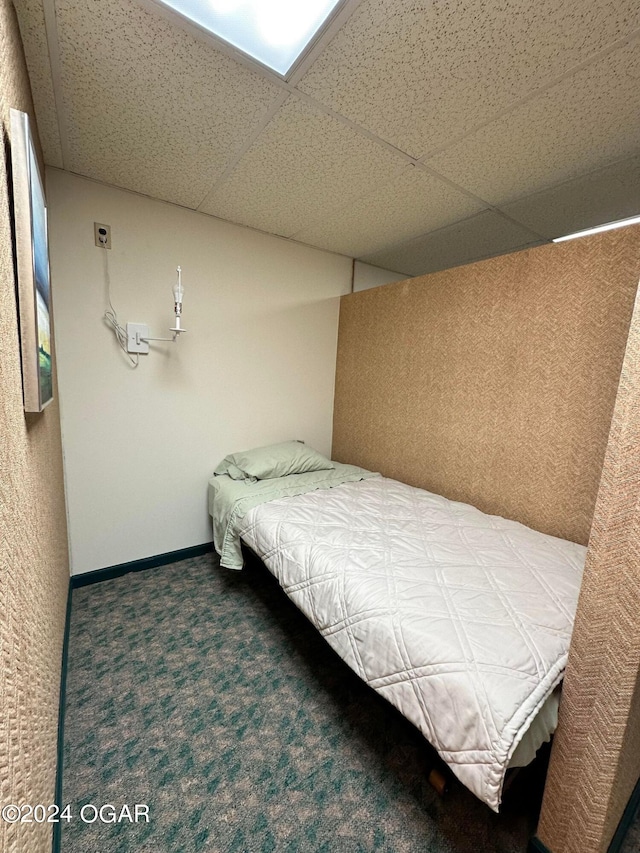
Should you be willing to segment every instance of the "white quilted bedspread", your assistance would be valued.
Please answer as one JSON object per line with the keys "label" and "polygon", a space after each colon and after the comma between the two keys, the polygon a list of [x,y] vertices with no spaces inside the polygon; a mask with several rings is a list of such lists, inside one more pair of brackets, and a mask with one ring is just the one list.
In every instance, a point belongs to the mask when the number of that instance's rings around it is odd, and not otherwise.
{"label": "white quilted bedspread", "polygon": [[278,499],[252,508],[242,520],[240,536],[262,559],[290,597],[354,671],[418,727],[458,777],[476,795],[497,812],[509,758],[542,704],[563,676],[586,551],[585,547],[528,529],[516,522],[485,514],[471,507],[386,478],[374,478],[296,497]]}

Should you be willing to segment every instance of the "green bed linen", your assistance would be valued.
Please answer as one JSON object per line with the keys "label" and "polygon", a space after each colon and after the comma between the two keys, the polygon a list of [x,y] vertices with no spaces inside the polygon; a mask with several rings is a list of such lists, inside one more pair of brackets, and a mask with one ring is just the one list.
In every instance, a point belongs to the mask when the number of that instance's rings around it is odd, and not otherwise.
{"label": "green bed linen", "polygon": [[314,490],[330,488],[344,483],[357,481],[380,475],[352,465],[334,463],[335,469],[296,474],[253,482],[233,479],[226,475],[214,476],[209,482],[209,511],[213,521],[214,546],[223,567],[239,570],[244,566],[238,529],[242,518],[254,506],[279,498],[300,495]]}

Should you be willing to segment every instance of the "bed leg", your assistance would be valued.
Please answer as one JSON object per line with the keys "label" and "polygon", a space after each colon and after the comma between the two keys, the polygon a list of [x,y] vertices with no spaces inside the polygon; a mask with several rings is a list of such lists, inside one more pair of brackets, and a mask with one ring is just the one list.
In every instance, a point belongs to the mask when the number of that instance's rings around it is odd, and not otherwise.
{"label": "bed leg", "polygon": [[448,781],[444,774],[436,768],[433,768],[429,774],[428,781],[440,797],[444,797],[448,790]]}
{"label": "bed leg", "polygon": [[506,773],[503,785],[503,793],[507,792],[520,772],[524,768],[519,767],[515,768],[509,768]]}

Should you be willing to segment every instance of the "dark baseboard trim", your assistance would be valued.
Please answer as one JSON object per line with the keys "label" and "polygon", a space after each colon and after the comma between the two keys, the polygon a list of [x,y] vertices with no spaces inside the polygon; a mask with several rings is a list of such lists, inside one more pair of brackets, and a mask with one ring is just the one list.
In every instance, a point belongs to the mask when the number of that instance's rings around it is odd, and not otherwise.
{"label": "dark baseboard trim", "polygon": [[527,853],[551,853],[551,851],[547,848],[545,844],[538,839],[537,836],[533,836],[529,841]]}
{"label": "dark baseboard trim", "polygon": [[141,571],[206,554],[213,550],[213,542],[199,545],[109,567],[71,576],[71,586],[76,588],[108,580],[133,572]]}
{"label": "dark baseboard trim", "polygon": [[[58,720],[57,745],[57,760],[54,803],[62,810],[64,749],[64,730],[66,699],[66,690],[68,655],[73,586],[70,579],[68,590],[62,652]],[[60,853],[61,845],[61,822],[53,823],[52,848],[52,853]]]}
{"label": "dark baseboard trim", "polygon": [[640,807],[640,778],[636,784],[622,816],[617,829],[609,846],[607,853],[619,853],[629,829]]}

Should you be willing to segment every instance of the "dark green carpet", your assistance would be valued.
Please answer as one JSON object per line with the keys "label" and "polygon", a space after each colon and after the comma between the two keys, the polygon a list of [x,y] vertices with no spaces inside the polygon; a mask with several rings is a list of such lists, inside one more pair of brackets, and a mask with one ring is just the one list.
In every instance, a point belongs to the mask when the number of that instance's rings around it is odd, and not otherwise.
{"label": "dark green carpet", "polygon": [[[534,827],[541,784],[539,771],[529,769],[515,784],[499,817],[454,781],[446,798],[440,800],[426,780],[434,755],[418,732],[344,666],[284,594],[264,567],[256,562],[240,574],[220,569],[212,555],[206,556],[76,589],[73,594],[66,710],[63,797],[76,817],[62,828],[62,853],[159,853],[201,851],[310,853],[314,851],[410,853],[523,853]],[[83,804],[149,804],[150,824],[83,824],[76,815]]]}

